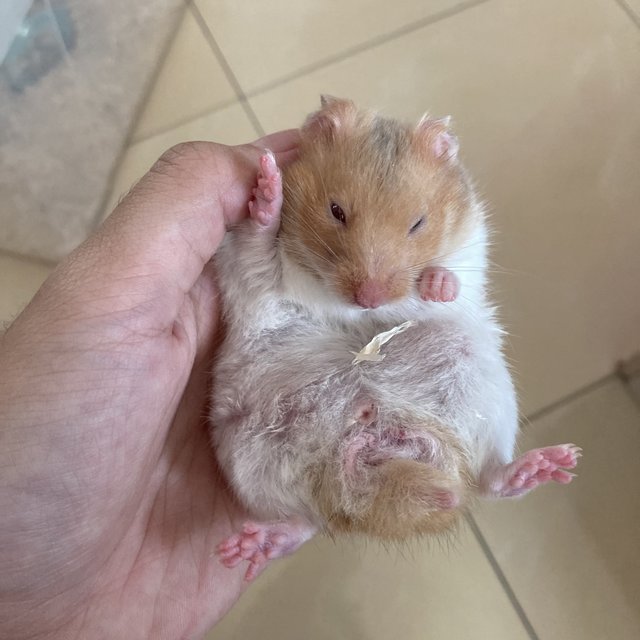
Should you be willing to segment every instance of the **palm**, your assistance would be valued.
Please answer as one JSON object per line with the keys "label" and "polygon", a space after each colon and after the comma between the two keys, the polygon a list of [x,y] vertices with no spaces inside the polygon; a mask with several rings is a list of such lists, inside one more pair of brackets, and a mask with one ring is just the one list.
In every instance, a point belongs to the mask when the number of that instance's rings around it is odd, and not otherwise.
{"label": "palm", "polygon": [[[111,618],[125,599],[136,602],[139,608],[134,620],[122,623],[140,629],[139,611],[145,608],[140,594],[147,594],[152,615],[145,623],[144,637],[179,636],[186,630],[197,635],[211,626],[235,600],[242,584],[241,576],[222,567],[212,555],[215,545],[236,527],[243,514],[230,496],[217,470],[210,445],[206,420],[209,376],[217,313],[212,287],[211,274],[206,274],[196,286],[198,307],[203,319],[208,313],[210,320],[200,327],[191,313],[193,295],[182,310],[181,327],[192,327],[176,337],[163,335],[141,344],[127,355],[135,360],[155,362],[163,379],[157,390],[146,383],[153,372],[140,371],[141,387],[133,386],[130,391],[137,404],[152,410],[134,425],[123,420],[119,425],[130,434],[136,433],[136,441],[127,435],[130,462],[119,465],[119,471],[103,489],[115,500],[114,511],[117,515],[104,524],[113,550],[101,572],[101,584],[97,584],[93,597]],[[104,500],[96,503],[96,517],[105,516]],[[210,302],[208,310],[203,301],[208,298]],[[144,451],[144,461],[137,454]]]}

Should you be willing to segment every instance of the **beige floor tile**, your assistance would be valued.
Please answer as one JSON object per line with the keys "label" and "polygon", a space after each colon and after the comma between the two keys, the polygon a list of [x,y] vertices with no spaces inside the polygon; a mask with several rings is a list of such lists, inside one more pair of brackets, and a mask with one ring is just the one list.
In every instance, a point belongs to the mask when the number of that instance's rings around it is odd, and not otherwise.
{"label": "beige floor tile", "polygon": [[624,362],[619,364],[619,373],[625,384],[625,386],[640,408],[640,349],[634,355]]}
{"label": "beige floor tile", "polygon": [[0,253],[0,334],[4,329],[4,324],[13,320],[31,299],[51,271],[52,267]]}
{"label": "beige floor tile", "polygon": [[446,553],[436,548],[431,550],[415,547],[402,558],[397,551],[385,551],[374,545],[351,542],[333,543],[324,538],[313,541],[291,558],[276,562],[247,593],[232,611],[207,638],[211,640],[334,640],[388,640],[393,637],[408,640],[487,640],[525,640],[527,635],[474,538],[468,532],[462,532],[457,548]]}
{"label": "beige floor tile", "polygon": [[567,2],[494,0],[315,72],[251,99],[252,106],[266,131],[301,123],[304,114],[316,107],[320,91],[346,96],[401,117],[417,118],[426,108],[436,114],[452,113],[463,144],[463,155],[492,206],[496,229],[494,260],[509,273],[496,275],[497,289],[511,333],[510,349],[523,391],[523,409],[529,413],[608,373],[618,359],[630,353],[640,341],[640,298],[635,294],[640,267],[640,218],[636,212],[640,197],[640,110],[636,109],[640,86],[640,60],[637,28],[615,3],[593,0]]}
{"label": "beige floor tile", "polygon": [[193,140],[201,140],[214,141],[225,144],[238,144],[254,140],[258,135],[241,106],[237,103],[200,118],[195,119],[185,124],[132,145],[127,150],[117,169],[110,197],[104,209],[104,215],[108,215],[118,202],[164,152],[177,143]]}
{"label": "beige floor tile", "polygon": [[638,18],[640,21],[640,0],[621,0],[622,4],[626,4],[635,14]]}
{"label": "beige floor tile", "polygon": [[640,408],[640,374],[627,382],[629,393],[634,397],[637,404]]}
{"label": "beige floor tile", "polygon": [[640,457],[640,411],[620,383],[614,380],[533,423],[521,445],[527,448],[569,441],[578,443],[585,451],[577,471],[579,477],[569,486],[545,487],[520,500],[490,504],[477,515],[478,524],[536,631],[542,640],[600,640],[607,638],[630,640],[640,638],[640,549],[638,534],[640,527],[640,495],[638,491],[638,461]]}
{"label": "beige floor tile", "polygon": [[182,23],[167,54],[138,123],[133,138],[137,140],[167,129],[177,124],[201,115],[223,104],[231,102],[235,99],[235,93],[191,12],[187,10]]}
{"label": "beige floor tile", "polygon": [[195,0],[209,27],[245,92],[249,92],[322,60],[342,54],[355,46],[463,3],[455,0],[433,0],[426,2],[411,0],[397,0],[391,3],[380,0],[326,0],[322,2],[311,0],[280,0],[276,2],[238,2],[231,0]]}

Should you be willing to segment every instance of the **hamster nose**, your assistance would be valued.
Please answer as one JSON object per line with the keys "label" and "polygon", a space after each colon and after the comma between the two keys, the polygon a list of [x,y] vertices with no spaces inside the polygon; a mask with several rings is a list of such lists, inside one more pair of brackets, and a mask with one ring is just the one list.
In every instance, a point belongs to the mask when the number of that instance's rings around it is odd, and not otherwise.
{"label": "hamster nose", "polygon": [[384,304],[388,301],[389,294],[386,286],[378,281],[368,280],[361,284],[356,290],[354,294],[354,299],[357,304],[362,307],[371,309],[376,308]]}

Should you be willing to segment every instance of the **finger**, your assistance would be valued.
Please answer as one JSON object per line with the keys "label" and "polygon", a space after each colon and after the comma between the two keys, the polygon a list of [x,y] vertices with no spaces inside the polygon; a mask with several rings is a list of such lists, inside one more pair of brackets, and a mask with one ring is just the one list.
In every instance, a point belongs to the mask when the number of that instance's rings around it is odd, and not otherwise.
{"label": "finger", "polygon": [[[248,199],[248,185],[253,171],[251,158],[240,155],[241,163],[231,148],[211,143],[188,143],[173,148],[163,155],[120,204],[89,243],[90,259],[101,264],[100,273],[104,274],[104,279],[126,285],[127,277],[133,288],[139,287],[141,278],[149,296],[164,298],[169,316],[174,317],[176,307],[191,288],[221,242],[225,232],[227,219],[237,216],[233,208],[241,208],[241,202]],[[239,192],[234,198],[223,196],[232,192]],[[144,296],[145,291],[135,291],[136,295]]]}
{"label": "finger", "polygon": [[[247,216],[247,205],[258,168],[263,145],[269,145],[285,157],[294,153],[297,136],[295,131],[272,134],[250,145],[233,147],[203,142],[178,145],[165,154],[131,191],[93,237],[77,250],[61,271],[76,270],[75,282],[85,283],[113,305],[135,306],[152,304],[154,313],[168,323],[173,320],[184,299],[221,242],[227,227]],[[78,270],[92,275],[90,284],[84,276],[77,275]],[[82,299],[82,291],[73,289]]]}

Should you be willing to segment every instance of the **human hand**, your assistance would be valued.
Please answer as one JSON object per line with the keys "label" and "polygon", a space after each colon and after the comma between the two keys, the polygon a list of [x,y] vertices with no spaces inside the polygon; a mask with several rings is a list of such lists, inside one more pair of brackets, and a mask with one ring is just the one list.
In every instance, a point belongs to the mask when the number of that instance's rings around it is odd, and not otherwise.
{"label": "human hand", "polygon": [[207,426],[209,372],[219,318],[217,294],[210,260],[228,225],[245,217],[262,147],[272,148],[281,166],[296,156],[297,132],[289,130],[237,148],[203,142],[180,145],[166,153],[128,195],[96,233],[61,263],[0,341],[0,636],[13,638],[199,638],[229,609],[244,588],[243,569],[225,569],[213,556],[216,544],[235,530],[246,516],[223,484],[209,445]]}

